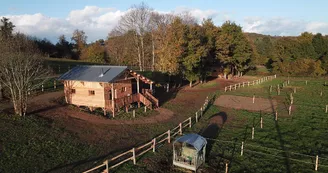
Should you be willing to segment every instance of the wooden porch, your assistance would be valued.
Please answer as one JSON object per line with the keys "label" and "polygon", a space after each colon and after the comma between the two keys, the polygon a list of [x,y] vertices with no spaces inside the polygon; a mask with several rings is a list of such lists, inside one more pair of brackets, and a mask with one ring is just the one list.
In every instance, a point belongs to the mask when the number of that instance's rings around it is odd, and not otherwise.
{"label": "wooden porch", "polygon": [[[143,92],[145,93],[138,93],[127,96],[122,97],[114,99],[114,105],[115,109],[114,111],[116,111],[122,108],[124,108],[128,109],[129,107],[132,103],[138,103],[138,105],[139,107],[141,102],[143,104],[150,109],[156,108],[159,107],[159,101],[148,91]],[[110,110],[113,112],[113,100],[108,100],[106,103],[105,108],[106,110]]]}

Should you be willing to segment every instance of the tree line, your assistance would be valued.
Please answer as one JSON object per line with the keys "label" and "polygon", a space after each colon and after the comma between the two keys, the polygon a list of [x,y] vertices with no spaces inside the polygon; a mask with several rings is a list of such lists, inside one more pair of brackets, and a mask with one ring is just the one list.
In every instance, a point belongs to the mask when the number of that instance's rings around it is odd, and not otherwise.
{"label": "tree line", "polygon": [[105,40],[98,40],[87,45],[87,37],[83,30],[75,30],[71,38],[71,42],[67,41],[64,35],[60,36],[57,44],[52,44],[50,41],[34,39],[41,51],[51,57],[55,57],[77,59],[100,63],[107,63],[115,65],[122,65],[135,66],[141,71],[147,70],[158,71],[172,75],[180,75],[191,82],[197,80],[203,81],[212,73],[213,69],[218,70],[225,79],[228,75],[235,76],[257,68],[263,66],[267,67],[271,72],[284,75],[320,76],[325,74],[328,70],[328,37],[319,33],[315,34],[305,32],[296,37],[287,37],[269,36],[251,33],[244,33],[239,25],[231,21],[227,21],[220,26],[216,26],[211,19],[205,19],[200,23],[188,13],[176,14],[164,14],[156,12],[145,4],[143,3],[137,5],[133,5],[121,18],[115,28],[111,30]]}
{"label": "tree line", "polygon": [[285,75],[297,75],[316,76],[325,75],[328,69],[328,60],[327,56],[328,48],[328,37],[319,33],[315,34],[305,32],[296,37],[287,37],[269,36],[251,33],[243,33],[242,27],[233,22],[229,21],[224,22],[221,26],[216,26],[211,19],[205,19],[199,22],[188,13],[176,14],[167,13],[165,14],[156,12],[145,4],[143,3],[137,5],[133,5],[121,18],[116,26],[109,32],[108,36],[105,40],[101,39],[87,45],[87,36],[84,31],[76,29],[72,34],[69,42],[64,35],[60,36],[57,43],[53,44],[49,41],[45,39],[41,40],[36,38],[30,38],[37,44],[39,49],[46,55],[51,57],[75,59],[105,64],[135,66],[141,71],[149,70],[154,71],[158,71],[172,75],[179,75],[191,82],[198,80],[202,82],[215,70],[219,71],[224,78],[235,76],[239,76],[258,67],[264,66],[268,68],[270,72]]}

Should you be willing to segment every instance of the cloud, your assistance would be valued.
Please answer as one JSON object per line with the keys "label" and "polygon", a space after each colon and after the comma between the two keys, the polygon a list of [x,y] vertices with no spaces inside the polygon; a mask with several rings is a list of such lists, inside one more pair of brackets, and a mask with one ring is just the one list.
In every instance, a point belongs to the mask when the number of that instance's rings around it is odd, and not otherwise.
{"label": "cloud", "polygon": [[[69,39],[75,29],[84,30],[88,38],[88,43],[100,39],[105,39],[110,31],[116,26],[121,16],[125,14],[128,11],[122,11],[112,8],[103,8],[95,6],[85,6],[83,9],[73,10],[64,18],[51,17],[40,13],[19,15],[10,15],[4,16],[9,18],[16,26],[15,31],[42,38],[47,38],[53,42],[57,41],[58,36],[64,34]],[[236,21],[236,23],[241,25],[246,32],[254,32],[263,34],[278,35],[298,35],[305,31],[314,32],[312,33],[320,32],[324,34],[328,34],[328,23],[320,22],[316,22],[298,21],[280,17],[272,18],[248,17],[241,21]],[[216,25],[220,25],[227,20],[233,20],[232,15],[234,13],[214,10],[203,10],[195,8],[190,8],[180,7],[173,10],[172,13],[177,14],[182,13],[187,11],[200,22],[205,18],[211,18]],[[157,11],[161,13],[170,13],[167,11]]]}
{"label": "cloud", "polygon": [[231,14],[227,12],[223,12],[209,9],[210,10],[202,10],[194,8],[180,7],[178,8],[177,8],[172,12],[175,14],[180,14],[186,12],[187,12],[199,22],[200,22],[204,19],[210,18],[218,25],[222,24],[223,22],[231,19],[230,15]]}
{"label": "cloud", "polygon": [[323,34],[328,34],[328,23],[320,22],[312,22],[300,20],[291,20],[286,18],[280,17],[265,19],[258,17],[249,17],[245,18],[242,24],[243,28],[244,31],[265,34],[269,35],[286,36],[295,36],[299,35],[303,32],[308,31],[308,32],[317,33],[319,32]]}
{"label": "cloud", "polygon": [[14,23],[16,32],[20,32],[25,33],[29,35],[34,36],[41,38],[46,38],[54,42],[56,42],[59,35],[64,34],[68,40],[75,29],[84,30],[88,38],[88,42],[94,41],[98,39],[105,39],[110,30],[115,26],[120,18],[125,12],[111,8],[102,8],[94,6],[86,6],[84,9],[71,11],[66,18],[57,18],[46,16],[42,14],[38,13],[34,14],[16,15],[11,15],[3,16],[9,18]]}

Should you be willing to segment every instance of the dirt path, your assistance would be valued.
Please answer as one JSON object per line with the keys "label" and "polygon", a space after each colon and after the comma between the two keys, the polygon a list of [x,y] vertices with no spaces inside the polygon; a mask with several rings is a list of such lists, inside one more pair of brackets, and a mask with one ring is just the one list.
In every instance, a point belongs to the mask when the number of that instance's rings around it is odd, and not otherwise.
{"label": "dirt path", "polygon": [[42,115],[54,117],[65,116],[69,116],[78,120],[81,120],[96,124],[113,125],[117,125],[130,124],[128,125],[137,124],[147,124],[163,122],[168,120],[172,118],[174,114],[172,111],[164,108],[159,108],[155,110],[159,112],[157,115],[153,116],[137,118],[134,120],[122,120],[108,119],[104,117],[100,116],[92,115],[81,111],[77,112],[76,110],[71,109],[66,106],[58,108],[57,107],[55,112],[52,110],[41,112]]}
{"label": "dirt path", "polygon": [[255,103],[253,103],[253,98],[251,97],[236,96],[230,95],[222,95],[218,98],[217,98],[214,104],[218,106],[229,108],[246,110],[253,111],[273,112],[276,108],[277,106],[277,102],[276,100],[272,100],[261,98],[257,98],[255,99]]}

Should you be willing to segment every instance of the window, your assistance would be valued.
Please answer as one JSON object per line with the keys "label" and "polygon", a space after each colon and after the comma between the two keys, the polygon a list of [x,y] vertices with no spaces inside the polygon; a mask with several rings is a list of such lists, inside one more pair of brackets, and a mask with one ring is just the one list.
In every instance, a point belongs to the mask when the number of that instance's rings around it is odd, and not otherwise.
{"label": "window", "polygon": [[95,95],[95,91],[93,90],[89,90],[89,96]]}
{"label": "window", "polygon": [[71,94],[75,94],[76,92],[76,90],[75,89],[71,89]]}
{"label": "window", "polygon": [[126,87],[122,87],[121,93],[122,92],[126,92],[127,88]]}

